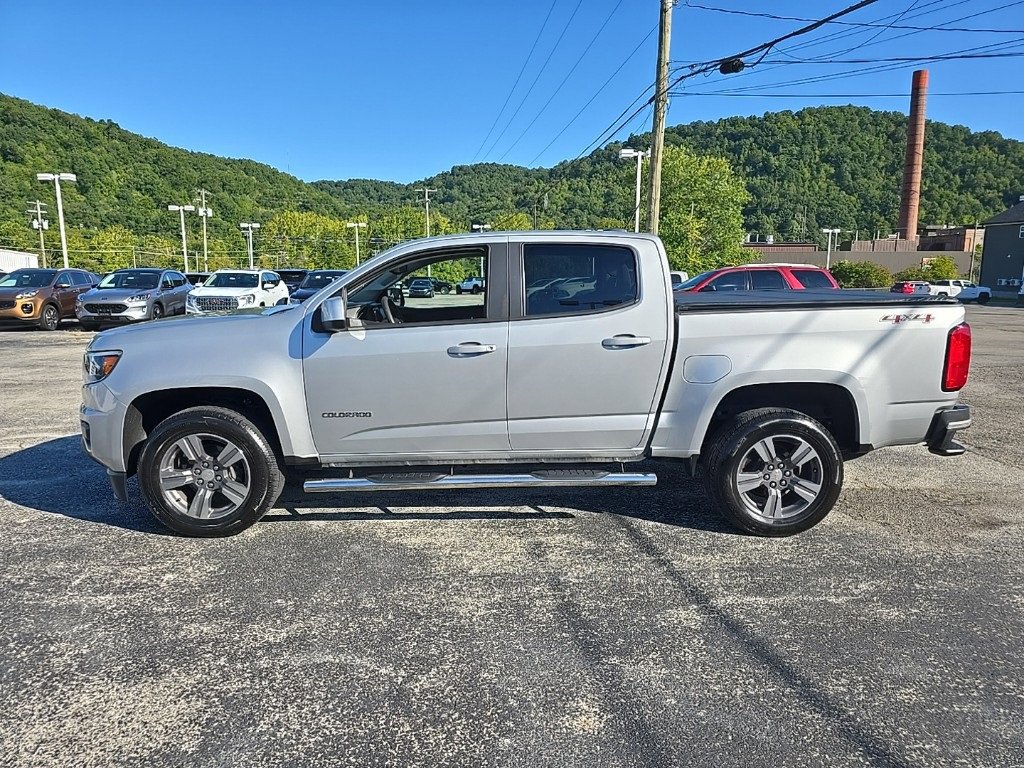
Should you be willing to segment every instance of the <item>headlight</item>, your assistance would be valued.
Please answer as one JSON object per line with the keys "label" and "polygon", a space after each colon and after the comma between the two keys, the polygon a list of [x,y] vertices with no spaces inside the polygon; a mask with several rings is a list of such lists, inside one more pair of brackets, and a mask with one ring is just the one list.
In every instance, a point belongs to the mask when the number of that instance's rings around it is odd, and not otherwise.
{"label": "headlight", "polygon": [[244,306],[255,303],[256,298],[255,294],[246,294],[239,297],[239,306]]}
{"label": "headlight", "polygon": [[152,293],[145,293],[137,295],[128,298],[126,301],[130,303],[133,302],[142,302],[146,301],[151,297]]}
{"label": "headlight", "polygon": [[84,379],[86,384],[96,383],[106,378],[115,368],[122,355],[122,351],[102,351],[98,352],[86,352],[83,359]]}
{"label": "headlight", "polygon": [[34,289],[32,290],[24,291],[16,295],[15,299],[24,299],[33,297],[39,293],[38,289]]}

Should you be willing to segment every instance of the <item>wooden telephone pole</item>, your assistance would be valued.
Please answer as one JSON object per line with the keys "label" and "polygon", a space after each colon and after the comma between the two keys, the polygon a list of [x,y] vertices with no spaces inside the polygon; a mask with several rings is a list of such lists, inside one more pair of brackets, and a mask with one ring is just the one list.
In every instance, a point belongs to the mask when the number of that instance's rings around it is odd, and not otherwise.
{"label": "wooden telephone pole", "polygon": [[660,27],[652,133],[649,199],[649,227],[651,233],[657,234],[659,226],[661,183],[665,128],[668,94],[668,83],[672,11],[676,0],[660,0]]}

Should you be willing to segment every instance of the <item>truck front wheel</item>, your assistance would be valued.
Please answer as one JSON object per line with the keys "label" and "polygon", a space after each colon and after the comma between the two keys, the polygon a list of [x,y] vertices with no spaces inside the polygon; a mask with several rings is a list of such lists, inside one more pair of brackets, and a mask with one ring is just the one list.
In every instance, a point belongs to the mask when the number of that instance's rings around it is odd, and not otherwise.
{"label": "truck front wheel", "polygon": [[229,409],[217,407],[197,407],[182,411],[167,418],[157,426],[149,437],[139,461],[139,483],[147,506],[159,521],[180,534],[198,537],[220,537],[238,533],[257,522],[271,507],[283,490],[284,478],[273,450],[263,433],[248,419]]}
{"label": "truck front wheel", "polygon": [[809,529],[825,517],[835,504],[841,490],[843,478],[843,462],[839,448],[825,427],[807,415],[790,409],[764,408],[741,413],[720,428],[714,437],[705,464],[706,487],[710,498],[737,528],[749,533],[769,537],[788,536]]}

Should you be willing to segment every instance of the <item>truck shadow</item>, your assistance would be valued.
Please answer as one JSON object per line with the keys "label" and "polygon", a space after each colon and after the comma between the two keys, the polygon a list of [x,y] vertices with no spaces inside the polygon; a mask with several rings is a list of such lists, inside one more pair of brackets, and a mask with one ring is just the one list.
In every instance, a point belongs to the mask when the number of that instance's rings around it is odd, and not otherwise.
{"label": "truck shadow", "polygon": [[[451,522],[474,520],[538,520],[571,519],[578,513],[605,513],[657,522],[678,527],[736,534],[709,505],[698,481],[688,477],[681,467],[662,462],[637,466],[638,471],[656,471],[660,484],[649,488],[571,488],[398,492],[363,492],[305,495],[298,483],[290,482],[278,503],[262,523],[300,522],[306,520],[385,523],[407,520],[433,520]],[[0,498],[27,508],[145,533],[170,534],[145,508],[135,481],[129,481],[129,502],[122,503],[113,498],[104,471],[82,452],[78,436],[67,436],[33,445],[0,458]]]}

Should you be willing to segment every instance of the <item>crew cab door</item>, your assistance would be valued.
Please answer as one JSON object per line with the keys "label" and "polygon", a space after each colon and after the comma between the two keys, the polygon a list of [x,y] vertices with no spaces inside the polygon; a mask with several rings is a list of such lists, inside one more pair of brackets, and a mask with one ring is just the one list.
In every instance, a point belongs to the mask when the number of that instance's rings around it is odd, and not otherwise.
{"label": "crew cab door", "polygon": [[556,452],[607,451],[613,456],[642,450],[650,434],[667,370],[674,311],[667,268],[653,241],[607,239],[588,244],[553,238],[546,241],[527,239],[512,253],[510,279],[513,286],[509,332],[508,396],[509,437],[514,452]]}
{"label": "crew cab door", "polygon": [[[303,349],[306,400],[314,441],[323,460],[406,460],[410,461],[510,453],[506,423],[506,376],[508,337],[507,244],[503,241],[466,247],[420,250],[346,285],[351,315],[358,313],[359,327],[330,334],[316,331],[315,309],[311,309],[305,321]],[[501,286],[495,293],[436,294],[431,298],[402,297],[392,286],[427,274],[428,264],[434,276],[457,282],[483,268],[489,286]]]}

